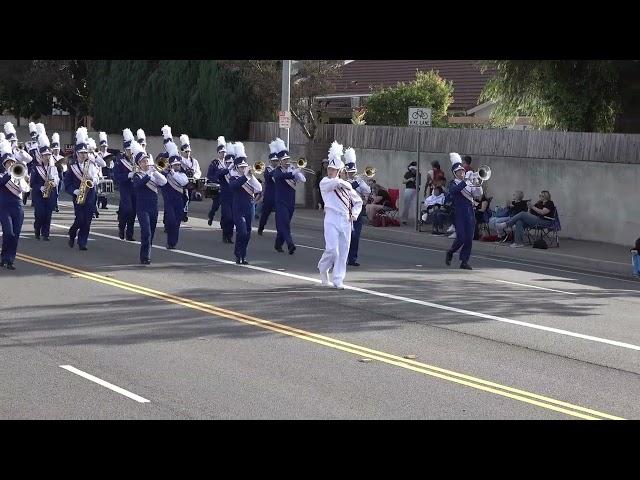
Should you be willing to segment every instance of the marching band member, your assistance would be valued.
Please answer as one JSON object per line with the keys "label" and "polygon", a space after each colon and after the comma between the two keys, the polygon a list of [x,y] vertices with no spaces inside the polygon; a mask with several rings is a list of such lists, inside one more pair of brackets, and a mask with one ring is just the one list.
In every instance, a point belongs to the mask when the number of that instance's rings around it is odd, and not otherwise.
{"label": "marching band member", "polygon": [[274,247],[276,251],[283,252],[282,246],[285,241],[287,243],[289,254],[293,254],[296,248],[291,235],[290,224],[295,208],[295,186],[297,182],[304,182],[307,180],[299,169],[293,168],[290,164],[290,159],[288,150],[283,140],[276,137],[277,156],[280,161],[280,165],[273,171],[273,178],[275,182],[275,205],[276,209],[275,216],[277,233]]}
{"label": "marching band member", "polygon": [[114,167],[113,155],[108,151],[108,138],[106,132],[99,132],[99,150],[97,154],[101,159],[105,161],[105,167],[103,167],[103,176],[109,178],[110,174]]}
{"label": "marching band member", "polygon": [[261,215],[258,230],[258,235],[262,235],[265,226],[271,213],[275,208],[275,182],[273,178],[273,173],[279,162],[277,154],[277,145],[276,141],[272,141],[269,145],[270,153],[268,158],[270,165],[267,165],[264,174],[264,192]]}
{"label": "marching band member", "polygon": [[131,151],[131,143],[135,140],[130,129],[127,128],[123,130],[123,144],[124,152],[120,152],[115,160],[114,173],[114,178],[119,188],[120,197],[118,215],[119,238],[123,240],[135,241],[133,236],[136,212],[136,196],[132,180],[136,167]]}
{"label": "marching band member", "polygon": [[[224,159],[226,152],[226,142],[224,136],[219,136],[217,140],[218,144],[217,149],[217,158],[213,159],[207,171],[207,182],[218,183],[214,179],[216,170],[224,168]],[[212,200],[212,205],[208,215],[208,225],[211,226],[215,215],[220,206],[220,195],[216,195]]]}
{"label": "marching band member", "polygon": [[462,159],[458,153],[450,153],[450,159],[452,163],[452,171],[455,178],[451,181],[449,189],[449,194],[452,198],[454,207],[454,221],[456,234],[456,238],[451,247],[446,253],[446,265],[450,265],[454,253],[462,247],[459,257],[461,262],[460,267],[462,269],[473,270],[468,263],[471,253],[475,224],[474,197],[482,196],[482,187],[473,187],[471,183],[467,183],[468,177],[465,178],[465,170],[462,164]]}
{"label": "marching band member", "polygon": [[18,140],[15,128],[11,122],[6,122],[4,125],[4,129],[6,136],[6,140],[10,142],[11,148],[16,162],[22,163],[26,165],[32,161],[33,159],[24,149],[18,146]]}
{"label": "marching band member", "polygon": [[[37,160],[39,155],[38,150],[38,143],[37,139],[41,128],[44,134],[44,126],[40,123],[36,125],[35,122],[29,122],[29,128],[30,140],[25,143],[25,149],[29,155],[33,160]],[[36,162],[31,161],[28,165],[28,171],[30,176],[32,176],[33,172]],[[23,205],[26,205],[27,201],[30,196],[30,192],[26,192],[22,197]],[[32,201],[32,207],[33,205],[33,199]]]}
{"label": "marching band member", "polygon": [[150,249],[152,245],[156,227],[158,214],[158,187],[162,187],[167,183],[167,179],[155,168],[153,161],[144,150],[135,140],[131,142],[131,149],[135,162],[141,170],[133,176],[133,182],[136,195],[136,213],[141,231],[141,237],[140,260],[142,264],[150,265]]}
{"label": "marching band member", "polygon": [[233,196],[229,186],[230,177],[230,173],[233,169],[233,160],[235,157],[235,151],[234,144],[230,142],[226,144],[226,154],[224,158],[225,163],[224,168],[216,168],[212,174],[212,181],[220,185],[220,192],[221,218],[220,222],[222,233],[223,243],[234,243],[232,239],[234,230],[233,213],[232,207],[233,203]]}
{"label": "marching band member", "polygon": [[0,144],[0,157],[3,169],[0,173],[0,222],[3,234],[0,255],[0,266],[12,270],[16,270],[13,264],[16,256],[18,243],[24,219],[24,213],[21,201],[22,194],[28,192],[30,188],[28,184],[29,180],[28,174],[20,179],[11,176],[10,169],[16,162],[10,142],[5,139]]}
{"label": "marching band member", "polygon": [[[106,163],[101,170],[101,182],[106,179],[110,179],[113,168],[113,155],[108,150],[107,132],[99,132],[99,150],[96,151],[96,156]],[[98,201],[101,205],[100,209],[107,209],[108,198],[104,191],[101,189],[98,197]]]}
{"label": "marching band member", "polygon": [[89,161],[96,165],[98,173],[97,183],[95,187],[96,193],[94,209],[93,214],[95,218],[99,218],[98,205],[99,199],[102,195],[102,180],[104,179],[102,171],[103,168],[106,167],[106,162],[98,155],[98,151],[96,143],[93,138],[87,137],[87,143],[88,155]]}
{"label": "marching band member", "polygon": [[[356,176],[357,171],[356,162],[356,154],[354,148],[347,148],[344,154],[347,177],[347,181],[351,183],[352,187],[360,196],[364,203],[365,199],[370,195],[371,189],[361,176]],[[356,267],[360,265],[357,261],[360,235],[363,227],[363,220],[365,209],[362,208],[357,218],[353,223],[353,227],[348,255],[347,264]]]}
{"label": "marching band member", "polygon": [[165,175],[167,182],[162,188],[162,192],[164,201],[165,223],[167,235],[167,249],[175,249],[178,242],[179,233],[183,212],[183,201],[184,189],[188,183],[188,178],[181,170],[182,165],[177,147],[174,142],[169,142],[165,145],[170,156],[169,159],[170,165],[167,172],[161,172]]}
{"label": "marching band member", "polygon": [[200,179],[202,175],[199,163],[195,158],[191,157],[191,150],[189,137],[185,134],[180,135],[181,146],[181,150],[183,170],[186,174],[193,186],[186,190],[184,209],[184,215],[182,221],[187,222],[188,220],[188,210],[189,204],[192,199],[196,180]]}
{"label": "marching band member", "polygon": [[137,141],[138,143],[149,156],[150,159],[154,158],[153,157],[147,150],[146,135],[143,129],[139,128],[136,133]]}
{"label": "marching band member", "polygon": [[[52,158],[56,167],[59,179],[62,180],[63,174],[67,171],[67,167],[66,162],[61,161],[66,157],[60,155],[60,142],[59,135],[57,132],[53,132],[51,140],[51,144]],[[63,182],[59,180],[57,187],[57,192],[55,208],[55,213],[59,212],[58,200],[60,193],[63,188]]]}
{"label": "marching band member", "polygon": [[51,153],[49,140],[46,134],[41,133],[38,137],[39,151],[38,159],[35,161],[30,183],[30,186],[33,192],[33,203],[35,208],[34,217],[34,230],[36,239],[40,240],[41,234],[45,241],[49,241],[50,227],[53,212],[57,203],[59,178],[57,169]]}
{"label": "marching band member", "polygon": [[325,250],[318,264],[322,285],[328,285],[329,270],[333,269],[333,286],[338,289],[344,289],[343,282],[346,272],[346,265],[353,227],[352,222],[358,218],[362,209],[363,202],[350,183],[340,178],[344,165],[341,159],[343,146],[334,141],[330,147],[328,159],[327,176],[320,181],[320,191],[325,204],[324,234],[325,240]]}
{"label": "marching band member", "polygon": [[25,143],[25,149],[32,159],[36,159],[38,150],[38,143],[37,141],[39,132],[35,122],[29,122],[29,130],[30,140]]}
{"label": "marching band member", "polygon": [[[167,146],[171,143],[175,144],[172,133],[171,129],[168,125],[164,125],[161,130],[163,137],[163,148],[165,149],[156,156],[156,163],[161,159],[166,159],[168,163],[170,163],[169,158],[170,156],[168,152]],[[163,211],[163,218],[164,232],[168,233],[166,225],[166,220],[167,212],[165,208]],[[183,198],[182,202],[184,206],[186,195],[183,191]]]}
{"label": "marching band member", "polygon": [[[102,177],[102,168],[106,168],[106,162],[99,153],[95,140],[89,137],[87,132],[87,141],[88,157],[91,162],[98,167],[100,173],[100,177]],[[80,128],[85,128],[84,126]]]}
{"label": "marching band member", "polygon": [[[87,250],[87,243],[95,206],[96,186],[98,179],[99,170],[95,163],[89,160],[87,143],[88,141],[88,135],[85,127],[80,127],[76,132],[76,141],[75,150],[77,157],[77,162],[70,166],[66,172],[64,181],[66,192],[73,196],[75,220],[69,230],[69,247],[73,249],[77,233],[78,241],[79,250]],[[83,183],[88,180],[92,181],[94,186],[84,188],[85,192],[85,197],[83,203],[79,203],[78,197],[83,188]]]}
{"label": "marching band member", "polygon": [[236,231],[236,239],[234,251],[236,259],[236,263],[245,265],[249,263],[246,259],[248,243],[250,239],[252,219],[254,211],[254,203],[255,195],[262,191],[262,187],[260,183],[253,175],[246,161],[247,160],[244,145],[240,142],[235,142],[234,147],[236,156],[234,160],[235,169],[231,173],[232,177],[229,183],[233,196],[233,218]]}

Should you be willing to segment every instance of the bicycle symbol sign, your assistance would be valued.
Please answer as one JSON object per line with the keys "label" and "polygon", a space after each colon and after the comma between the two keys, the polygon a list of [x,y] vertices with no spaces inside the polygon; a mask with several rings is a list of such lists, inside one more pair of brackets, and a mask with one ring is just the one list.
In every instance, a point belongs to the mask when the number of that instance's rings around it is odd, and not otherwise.
{"label": "bicycle symbol sign", "polygon": [[409,107],[408,112],[408,126],[431,126],[432,112],[431,108],[417,107]]}

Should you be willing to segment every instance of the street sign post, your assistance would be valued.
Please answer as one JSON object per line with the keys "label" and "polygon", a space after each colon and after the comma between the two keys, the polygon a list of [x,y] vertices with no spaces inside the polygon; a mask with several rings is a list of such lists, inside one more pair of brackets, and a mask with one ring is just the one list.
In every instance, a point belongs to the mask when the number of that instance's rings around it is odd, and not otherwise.
{"label": "street sign post", "polygon": [[419,230],[421,197],[420,196],[421,177],[420,168],[420,148],[422,128],[431,126],[432,114],[432,109],[427,107],[408,107],[408,125],[417,127],[417,155],[416,186],[416,206],[415,227],[417,232]]}
{"label": "street sign post", "polygon": [[278,118],[279,116],[279,128],[284,129],[290,129],[291,127],[291,115],[290,111],[279,111]]}
{"label": "street sign post", "polygon": [[424,107],[409,107],[408,112],[408,126],[431,127],[432,113],[432,109]]}

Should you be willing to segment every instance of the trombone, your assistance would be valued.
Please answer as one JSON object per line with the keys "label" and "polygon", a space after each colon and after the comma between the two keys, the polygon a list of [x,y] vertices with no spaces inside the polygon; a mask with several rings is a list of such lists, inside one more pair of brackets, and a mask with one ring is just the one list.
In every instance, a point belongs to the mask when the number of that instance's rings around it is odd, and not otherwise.
{"label": "trombone", "polygon": [[315,171],[309,168],[306,168],[307,164],[307,160],[305,158],[301,157],[300,157],[295,164],[299,169],[309,174],[311,174],[315,175],[316,173]]}

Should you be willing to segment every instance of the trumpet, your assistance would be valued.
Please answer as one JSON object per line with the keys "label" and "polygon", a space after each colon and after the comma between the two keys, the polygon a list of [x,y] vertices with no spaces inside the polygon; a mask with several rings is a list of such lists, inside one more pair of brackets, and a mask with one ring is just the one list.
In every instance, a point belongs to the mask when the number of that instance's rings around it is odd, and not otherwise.
{"label": "trumpet", "polygon": [[375,175],[377,170],[376,168],[371,166],[367,166],[364,171],[364,176],[365,176],[369,178],[373,178]]}
{"label": "trumpet", "polygon": [[25,177],[27,175],[27,171],[25,166],[20,163],[16,163],[10,167],[9,171],[11,176],[17,179],[21,179]]}
{"label": "trumpet", "polygon": [[256,161],[253,166],[253,170],[254,174],[258,175],[263,174],[266,168],[265,163],[266,162],[260,161]]}
{"label": "trumpet", "polygon": [[317,173],[310,168],[306,168],[307,164],[307,160],[302,157],[297,160],[296,165],[299,169],[307,173],[315,175]]}
{"label": "trumpet", "polygon": [[491,168],[487,165],[482,165],[478,170],[478,172],[467,172],[466,176],[470,182],[472,186],[477,186],[475,187],[481,186],[484,182],[490,180],[492,173]]}
{"label": "trumpet", "polygon": [[167,169],[169,165],[169,161],[165,157],[161,157],[163,158],[158,159],[156,165],[155,164],[156,168],[159,172],[161,172]]}
{"label": "trumpet", "polygon": [[479,179],[483,181],[488,181],[491,177],[492,173],[491,168],[487,165],[483,165],[479,168],[478,173]]}

